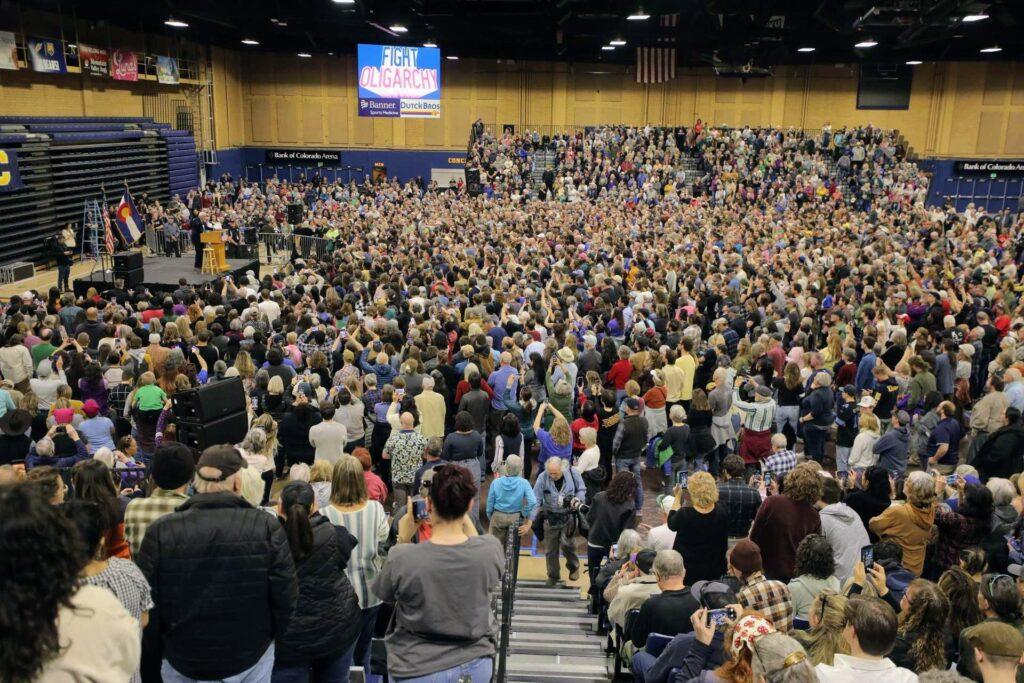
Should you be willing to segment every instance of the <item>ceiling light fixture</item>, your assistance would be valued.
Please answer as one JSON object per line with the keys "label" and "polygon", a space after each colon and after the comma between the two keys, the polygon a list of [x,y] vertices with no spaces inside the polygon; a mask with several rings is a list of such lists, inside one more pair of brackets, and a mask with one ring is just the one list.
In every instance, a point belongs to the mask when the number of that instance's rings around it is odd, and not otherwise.
{"label": "ceiling light fixture", "polygon": [[909,60],[904,63],[911,66],[921,65],[923,62],[919,60]]}
{"label": "ceiling light fixture", "polygon": [[971,23],[985,20],[989,18],[989,15],[982,13],[977,13],[973,14],[968,14],[963,17],[962,21],[966,23]]}
{"label": "ceiling light fixture", "polygon": [[332,1],[336,4],[348,5],[352,5],[355,4],[355,0],[334,0]]}
{"label": "ceiling light fixture", "polygon": [[301,58],[311,58],[312,54],[304,52],[299,52],[301,53],[297,53],[297,56]]}
{"label": "ceiling light fixture", "polygon": [[423,42],[423,47],[430,48],[436,48],[437,44],[432,41],[428,41],[424,43]]}
{"label": "ceiling light fixture", "polygon": [[874,47],[878,45],[877,41],[869,38],[859,42],[855,44],[855,48],[865,49]]}
{"label": "ceiling light fixture", "polygon": [[817,49],[816,48],[811,46],[807,46],[805,47],[801,47],[797,49],[798,52],[805,53],[809,53],[813,52]]}
{"label": "ceiling light fixture", "polygon": [[390,28],[388,29],[396,33],[406,33],[409,29],[403,25],[399,24],[394,24],[388,27]]}
{"label": "ceiling light fixture", "polygon": [[601,48],[604,51],[613,51],[616,49],[615,46],[610,45],[606,45]]}
{"label": "ceiling light fixture", "polygon": [[610,41],[608,45],[615,46],[625,46],[628,42],[620,37],[616,37],[616,38]]}
{"label": "ceiling light fixture", "polygon": [[169,17],[164,23],[165,25],[177,28],[188,28],[189,24],[183,20],[177,19],[173,17]]}
{"label": "ceiling light fixture", "polygon": [[241,40],[242,44],[254,46],[255,45],[259,45],[259,41],[250,38],[246,38]]}
{"label": "ceiling light fixture", "polygon": [[649,19],[650,15],[645,12],[642,7],[638,7],[636,11],[631,14],[627,16],[627,20],[634,21],[644,21]]}
{"label": "ceiling light fixture", "polygon": [[1002,51],[1002,48],[998,46],[993,46],[989,47],[983,48],[979,51],[982,53],[997,53]]}
{"label": "ceiling light fixture", "polygon": [[447,55],[447,57],[446,57],[448,60],[455,61],[459,60],[459,57],[455,55]]}

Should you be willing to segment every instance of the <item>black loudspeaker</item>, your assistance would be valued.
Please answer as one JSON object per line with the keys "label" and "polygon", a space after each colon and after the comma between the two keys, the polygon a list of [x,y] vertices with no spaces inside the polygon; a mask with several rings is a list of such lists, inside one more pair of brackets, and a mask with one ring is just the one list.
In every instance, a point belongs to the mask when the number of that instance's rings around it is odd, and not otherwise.
{"label": "black loudspeaker", "polygon": [[119,276],[130,271],[143,269],[143,256],[141,250],[130,250],[125,252],[115,253],[113,258],[115,274]]}
{"label": "black loudspeaker", "polygon": [[172,397],[172,411],[178,419],[207,425],[229,414],[246,411],[246,399],[241,377],[232,377],[204,385],[184,392],[176,392]]}
{"label": "black loudspeaker", "polygon": [[123,278],[125,282],[125,287],[132,289],[139,286],[143,283],[144,273],[144,269],[140,267],[138,268],[126,271],[115,271],[115,278]]}
{"label": "black loudspeaker", "polygon": [[177,424],[177,440],[199,452],[213,445],[226,444],[235,444],[244,440],[248,430],[248,416],[245,410],[227,415],[210,422],[195,422],[187,420],[180,420]]}
{"label": "black loudspeaker", "polygon": [[304,211],[304,206],[300,203],[292,203],[287,206],[287,219],[290,224],[297,224],[302,222]]}

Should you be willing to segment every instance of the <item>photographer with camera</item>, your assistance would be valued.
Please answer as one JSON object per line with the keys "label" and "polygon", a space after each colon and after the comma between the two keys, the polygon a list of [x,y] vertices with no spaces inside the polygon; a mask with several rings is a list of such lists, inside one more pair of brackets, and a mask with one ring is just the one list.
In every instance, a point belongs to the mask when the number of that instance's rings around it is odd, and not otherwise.
{"label": "photographer with camera", "polygon": [[[534,492],[539,505],[531,516],[535,532],[540,531],[539,538],[545,542],[545,554],[548,579],[547,584],[554,587],[561,578],[558,549],[565,555],[570,581],[579,580],[580,564],[575,548],[576,520],[577,509],[586,502],[586,488],[578,471],[560,457],[551,457],[545,463],[545,469],[538,477],[534,486]],[[537,515],[543,515],[541,526],[536,524]]]}

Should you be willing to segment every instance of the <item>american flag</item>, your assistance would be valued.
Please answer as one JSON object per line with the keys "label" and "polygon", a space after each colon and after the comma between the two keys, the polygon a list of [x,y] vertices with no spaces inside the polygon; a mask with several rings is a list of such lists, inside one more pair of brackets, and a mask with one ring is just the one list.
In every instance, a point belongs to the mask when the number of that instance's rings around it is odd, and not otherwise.
{"label": "american flag", "polygon": [[[650,84],[664,82],[676,78],[676,49],[667,45],[656,47],[636,47],[636,82]],[[674,30],[678,25],[679,13],[659,16],[660,36],[656,42],[674,44]]]}
{"label": "american flag", "polygon": [[105,239],[105,245],[108,253],[112,254],[115,252],[116,244],[114,235],[112,229],[109,213],[104,203],[104,209],[102,213],[104,225]]}

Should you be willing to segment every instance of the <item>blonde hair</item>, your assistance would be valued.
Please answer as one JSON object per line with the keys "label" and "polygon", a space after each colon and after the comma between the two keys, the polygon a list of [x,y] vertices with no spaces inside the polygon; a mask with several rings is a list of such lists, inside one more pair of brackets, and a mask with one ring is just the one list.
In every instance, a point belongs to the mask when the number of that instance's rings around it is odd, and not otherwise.
{"label": "blonde hair", "polygon": [[252,379],[255,375],[256,369],[250,354],[244,350],[240,350],[235,359],[234,368],[236,368],[241,376],[246,379]]}
{"label": "blonde hair", "polygon": [[564,446],[571,442],[571,431],[568,423],[564,417],[558,415],[554,420],[549,430],[552,439],[557,445]]}
{"label": "blonde hair", "polygon": [[579,435],[580,440],[588,449],[596,444],[597,430],[592,427],[585,427],[580,430]]}
{"label": "blonde hair", "polygon": [[872,413],[867,413],[860,416],[860,432],[868,431],[878,434],[881,431],[880,422],[877,416]]}
{"label": "blonde hair", "polygon": [[638,382],[634,380],[629,380],[624,384],[624,389],[628,397],[635,397],[639,396],[640,392],[640,386]]}
{"label": "blonde hair", "polygon": [[262,428],[266,435],[266,440],[263,455],[273,460],[278,448],[277,429],[277,423],[268,412],[254,419],[251,425],[253,428],[257,427]]}
{"label": "blonde hair", "polygon": [[712,507],[716,503],[719,498],[719,492],[713,476],[707,472],[698,472],[689,477],[687,487],[694,505],[705,508]]}
{"label": "blonde hair", "polygon": [[151,385],[155,383],[156,379],[155,374],[151,371],[145,371],[139,378],[139,387]]}
{"label": "blonde hair", "polygon": [[334,465],[332,476],[331,502],[336,505],[343,506],[352,506],[365,503],[368,499],[368,493],[362,465],[359,460],[350,455],[344,454]]}
{"label": "blonde hair", "polygon": [[269,381],[267,387],[268,393],[274,395],[282,395],[284,392],[284,384],[282,378],[278,375],[274,375]]}
{"label": "blonde hair", "polygon": [[316,459],[310,471],[309,479],[310,483],[323,482],[331,482],[333,475],[333,471],[331,463],[323,459]]}

